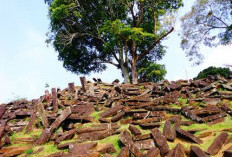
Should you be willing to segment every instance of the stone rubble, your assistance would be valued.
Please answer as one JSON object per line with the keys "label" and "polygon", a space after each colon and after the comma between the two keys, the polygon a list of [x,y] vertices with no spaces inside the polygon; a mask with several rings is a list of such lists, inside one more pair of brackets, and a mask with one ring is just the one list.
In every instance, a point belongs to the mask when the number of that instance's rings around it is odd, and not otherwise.
{"label": "stone rubble", "polygon": [[[182,80],[170,82],[166,80],[159,83],[142,83],[137,85],[125,84],[119,84],[119,80],[116,80],[112,83],[105,83],[100,79],[94,79],[94,83],[86,80],[85,77],[81,77],[81,87],[75,86],[75,83],[69,83],[67,89],[52,88],[50,93],[47,89],[44,95],[39,98],[30,101],[26,100],[19,100],[0,105],[0,156],[16,156],[21,154],[32,147],[38,145],[42,145],[48,142],[52,142],[60,150],[69,150],[68,152],[64,152],[52,154],[51,156],[61,156],[96,157],[100,156],[109,157],[116,152],[115,146],[110,143],[101,143],[100,141],[112,136],[117,137],[120,144],[120,150],[117,156],[120,157],[154,157],[158,156],[179,157],[186,156],[195,157],[206,157],[210,155],[217,155],[223,148],[224,156],[231,156],[232,147],[224,150],[223,146],[232,143],[227,141],[228,135],[232,130],[226,130],[216,137],[205,152],[200,148],[204,143],[203,139],[213,135],[213,132],[204,132],[204,129],[195,128],[190,130],[185,130],[181,127],[204,123],[210,126],[224,122],[226,118],[232,115],[232,110],[229,103],[232,99],[232,80],[227,80],[219,76],[211,76],[207,78],[198,80]],[[18,143],[28,144],[28,146],[22,147],[14,147],[14,149],[7,148],[17,141],[11,141],[11,136],[23,131],[28,134],[42,127],[41,136],[26,138],[17,138]],[[182,141],[189,143],[192,146],[186,150]],[[175,147],[170,148],[170,143],[176,143]],[[194,134],[197,132],[201,132],[198,137]],[[44,151],[42,146],[38,153]],[[67,140],[71,140],[71,142],[62,143]],[[180,144],[175,142],[180,140]]]}

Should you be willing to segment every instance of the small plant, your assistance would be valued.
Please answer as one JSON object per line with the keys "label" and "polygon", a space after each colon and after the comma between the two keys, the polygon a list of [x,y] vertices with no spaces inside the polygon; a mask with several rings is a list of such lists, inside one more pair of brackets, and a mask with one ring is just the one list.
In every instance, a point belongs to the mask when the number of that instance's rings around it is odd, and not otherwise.
{"label": "small plant", "polygon": [[26,151],[26,155],[27,153],[28,155],[33,153],[33,149],[29,149]]}
{"label": "small plant", "polygon": [[45,83],[45,88],[49,88],[49,84],[47,83]]}

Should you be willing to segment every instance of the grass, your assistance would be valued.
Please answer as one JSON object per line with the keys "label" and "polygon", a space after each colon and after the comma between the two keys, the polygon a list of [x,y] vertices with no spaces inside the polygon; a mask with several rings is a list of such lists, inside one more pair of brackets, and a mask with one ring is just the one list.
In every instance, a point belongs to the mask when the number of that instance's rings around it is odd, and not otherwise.
{"label": "grass", "polygon": [[[19,156],[22,157],[26,155],[29,155],[29,157],[38,157],[47,156],[55,153],[62,152],[67,152],[67,150],[62,151],[57,149],[57,146],[52,143],[48,143],[46,144],[41,146],[37,146],[33,148],[28,150],[24,153]],[[44,150],[43,151],[38,153],[39,154],[31,154],[33,153],[28,154],[28,152],[34,152],[40,148],[40,147],[44,147]]]}
{"label": "grass", "polygon": [[170,105],[172,108],[181,109],[181,106],[176,104],[170,104]]}
{"label": "grass", "polygon": [[33,130],[32,132],[25,134],[25,130],[23,130],[23,131],[18,133],[14,132],[10,137],[11,141],[13,142],[17,140],[17,138],[29,138],[34,137],[32,136],[39,137],[41,135],[42,131],[43,130],[38,129],[37,130]]}
{"label": "grass", "polygon": [[97,120],[100,118],[100,114],[101,112],[96,111],[94,112],[89,116],[96,118],[94,119]]}
{"label": "grass", "polygon": [[188,103],[188,99],[180,98],[179,97],[178,101],[183,104],[187,104]]}
{"label": "grass", "polygon": [[204,131],[211,131],[215,132],[224,130],[225,129],[232,128],[232,120],[230,116],[226,116],[228,117],[225,117],[225,121],[214,125],[210,126],[205,123],[195,123],[189,126],[182,126],[181,128],[185,130],[196,129],[196,128],[199,129],[208,129]]}

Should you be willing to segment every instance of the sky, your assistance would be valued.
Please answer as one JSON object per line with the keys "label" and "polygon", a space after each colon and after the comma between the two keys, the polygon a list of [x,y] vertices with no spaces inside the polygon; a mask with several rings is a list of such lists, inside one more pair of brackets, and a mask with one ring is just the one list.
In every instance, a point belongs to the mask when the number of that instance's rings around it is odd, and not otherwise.
{"label": "sky", "polygon": [[[46,82],[49,86],[49,90],[53,87],[63,89],[67,87],[68,83],[73,82],[77,85],[80,85],[79,76],[70,72],[63,68],[62,62],[58,61],[57,55],[52,46],[47,46],[45,42],[46,38],[46,33],[49,29],[48,9],[43,0],[0,0],[0,59],[0,103],[6,103],[13,100],[21,98],[33,99],[39,97],[44,94],[45,86]],[[202,70],[210,66],[222,66],[225,64],[231,64],[232,53],[231,52],[232,46],[220,46],[216,48],[207,48],[203,47],[201,50],[205,57],[204,63],[199,66],[192,66],[192,65],[185,56],[184,52],[180,47],[180,38],[178,34],[182,30],[177,21],[176,31],[163,43],[168,47],[166,56],[159,63],[165,64],[168,73],[165,78],[169,80],[186,79],[190,79],[194,77]],[[112,66],[109,66],[107,70],[101,73],[92,73],[88,76],[86,76],[87,80],[92,80],[93,77],[100,78],[105,82],[111,82],[117,78],[123,81],[120,71]],[[193,0],[185,0],[185,7],[179,10],[178,17],[179,18],[191,8]]]}

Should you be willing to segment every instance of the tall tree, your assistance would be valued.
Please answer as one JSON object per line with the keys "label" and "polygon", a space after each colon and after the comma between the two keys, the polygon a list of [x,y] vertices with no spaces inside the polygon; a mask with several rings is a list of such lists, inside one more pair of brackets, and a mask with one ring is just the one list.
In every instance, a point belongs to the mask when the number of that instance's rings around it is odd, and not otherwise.
{"label": "tall tree", "polygon": [[200,64],[202,62],[203,56],[199,51],[201,45],[209,46],[209,47],[221,45],[226,45],[232,43],[232,0],[196,0],[190,12],[183,16],[182,19],[183,32],[182,33],[182,44],[181,42],[182,47],[186,52],[187,56],[190,57],[190,61],[194,60],[196,64]]}
{"label": "tall tree", "polygon": [[[105,63],[111,64],[121,69],[126,84],[130,82],[130,73],[129,69],[131,69],[133,83],[138,83],[137,63],[145,60],[148,62],[153,62],[161,59],[165,51],[165,47],[161,45],[161,41],[165,39],[174,29],[171,22],[173,18],[173,11],[174,11],[182,6],[182,0],[86,0],[45,0],[49,6],[49,16],[51,23],[50,32],[48,42],[52,42],[59,54],[58,58],[64,62],[64,67],[73,72],[79,74],[87,74],[93,71],[98,72],[106,69]],[[145,57],[149,55],[152,57]]]}

